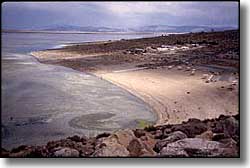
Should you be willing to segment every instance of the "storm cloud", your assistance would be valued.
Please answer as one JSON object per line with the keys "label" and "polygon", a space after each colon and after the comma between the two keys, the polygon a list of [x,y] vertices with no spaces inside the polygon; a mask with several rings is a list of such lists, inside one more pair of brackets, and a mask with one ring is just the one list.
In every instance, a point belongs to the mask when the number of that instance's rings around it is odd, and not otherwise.
{"label": "storm cloud", "polygon": [[2,3],[2,28],[14,29],[37,28],[45,26],[67,24],[65,25],[88,26],[103,26],[123,28],[153,25],[195,25],[230,26],[238,27],[238,2],[221,2],[8,2]]}

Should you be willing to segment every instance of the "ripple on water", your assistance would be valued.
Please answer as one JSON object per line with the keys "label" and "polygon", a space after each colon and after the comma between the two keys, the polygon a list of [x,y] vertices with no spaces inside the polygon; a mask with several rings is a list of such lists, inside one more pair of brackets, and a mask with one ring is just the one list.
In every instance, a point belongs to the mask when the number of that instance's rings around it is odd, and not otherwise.
{"label": "ripple on water", "polygon": [[69,121],[69,125],[74,128],[82,129],[99,130],[107,131],[111,131],[115,129],[119,129],[120,127],[117,123],[109,119],[116,115],[115,114],[109,113],[95,113],[93,114],[89,114],[83,115],[76,117]]}

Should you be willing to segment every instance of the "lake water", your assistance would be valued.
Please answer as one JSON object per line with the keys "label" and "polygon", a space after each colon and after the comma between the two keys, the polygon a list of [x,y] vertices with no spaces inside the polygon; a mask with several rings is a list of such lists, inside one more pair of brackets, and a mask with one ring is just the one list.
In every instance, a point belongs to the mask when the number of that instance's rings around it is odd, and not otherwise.
{"label": "lake water", "polygon": [[69,43],[111,40],[135,38],[145,37],[151,35],[118,35],[96,34],[50,34],[28,33],[2,33],[2,55],[1,59],[2,67],[2,83],[1,87],[2,91],[2,146],[7,149],[22,145],[38,145],[45,144],[50,140],[54,140],[77,134],[77,135],[94,136],[99,133],[104,132],[110,132],[118,129],[136,127],[140,122],[145,121],[152,123],[156,121],[157,117],[150,107],[142,101],[128,92],[106,81],[89,74],[81,73],[66,67],[42,64],[36,61],[28,52],[46,49]]}

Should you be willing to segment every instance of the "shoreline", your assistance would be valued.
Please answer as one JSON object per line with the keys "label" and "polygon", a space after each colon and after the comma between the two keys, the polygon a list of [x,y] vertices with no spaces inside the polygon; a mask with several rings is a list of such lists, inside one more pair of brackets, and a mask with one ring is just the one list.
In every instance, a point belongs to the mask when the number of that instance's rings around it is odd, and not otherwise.
{"label": "shoreline", "polygon": [[[158,126],[164,123],[167,119],[167,117],[162,114],[159,109],[159,107],[155,106],[150,103],[150,101],[147,101],[144,96],[132,89],[123,85],[122,84],[112,80],[112,79],[103,78],[103,76],[96,74],[91,74],[94,75],[111,83],[125,90],[134,96],[138,98],[146,104],[150,106],[152,110],[152,113],[153,111],[156,115],[157,117],[156,124],[155,122],[154,126]],[[156,99],[154,102],[155,103],[157,103]],[[161,105],[160,102],[159,105]],[[168,114],[167,115],[168,117]]]}
{"label": "shoreline", "polygon": [[110,83],[117,86],[118,87],[119,87],[130,93],[132,95],[138,98],[143,102],[149,106],[152,110],[152,112],[156,114],[157,119],[155,123],[155,124],[152,125],[156,126],[160,125],[161,122],[162,124],[163,117],[160,116],[162,116],[161,113],[160,113],[156,110],[154,106],[151,106],[149,102],[145,101],[144,97],[135,91],[134,91],[131,89],[121,84],[120,84],[117,82],[103,78],[102,76],[94,73],[90,73],[90,74],[99,78],[103,80],[105,80]]}
{"label": "shoreline", "polygon": [[[176,70],[177,64],[176,64],[174,69],[168,70],[167,66],[170,63],[158,66],[155,62],[153,65],[151,60],[158,57],[158,55],[166,54],[167,57],[176,57],[184,53],[194,52],[205,49],[210,46],[205,43],[185,50],[162,52],[149,51],[144,48],[146,52],[145,54],[138,49],[139,53],[128,53],[133,51],[123,50],[127,47],[122,47],[122,43],[128,46],[135,44],[145,46],[151,43],[155,45],[162,42],[155,42],[154,39],[165,38],[172,38],[170,37],[154,37],[149,38],[109,41],[98,43],[88,43],[78,44],[59,49],[40,51],[31,54],[43,63],[60,65],[72,68],[81,72],[87,72],[106,80],[126,90],[146,103],[156,112],[158,119],[156,125],[160,125],[166,123],[173,124],[180,123],[191,117],[202,119],[215,118],[222,114],[229,115],[238,114],[238,104],[236,103],[238,95],[238,87],[235,88],[232,94],[222,89],[218,90],[219,87],[229,87],[231,81],[206,84],[204,84],[206,81],[199,79],[202,78],[202,73],[209,73],[209,70],[203,72],[203,70],[196,70],[196,74],[200,74],[198,78],[197,75],[189,77],[190,71],[181,70],[182,72]],[[194,92],[192,91],[191,99],[181,93],[176,94],[171,92],[171,89],[176,90],[180,89],[184,92],[190,92],[188,88],[190,86],[194,86]],[[147,68],[138,71],[126,72],[126,69],[131,69],[141,66]],[[153,86],[148,80],[153,82],[159,83],[158,88],[160,91],[154,90]],[[170,90],[165,88],[165,84],[171,82],[176,83],[176,86],[171,85]],[[177,38],[189,37],[191,35],[185,34],[179,35],[171,35]],[[188,82],[189,83],[184,90],[181,83],[177,84],[177,81]],[[215,98],[215,102],[209,100],[206,96],[209,92],[211,99]],[[196,33],[195,35],[200,36],[204,35],[204,33]],[[180,102],[182,105],[176,105],[176,102]],[[111,50],[106,49],[110,44]],[[183,68],[188,68],[184,63]],[[134,79],[137,83],[130,82]],[[204,114],[199,114],[201,109]],[[148,79],[145,81],[141,76]],[[202,91],[208,89],[207,93]],[[232,76],[232,78],[237,78],[237,76]],[[223,100],[223,96],[228,98]],[[148,88],[143,90],[143,87],[147,87]],[[167,92],[172,93],[168,96]],[[187,48],[188,44],[183,46]],[[197,97],[192,99],[193,95]],[[200,88],[198,91],[195,87]],[[196,65],[192,67],[196,69]],[[172,100],[174,96],[176,100]],[[120,71],[119,75],[116,74]],[[164,92],[163,96],[161,92]],[[144,84],[144,86],[139,86]],[[197,103],[200,105],[195,105]]]}
{"label": "shoreline", "polygon": [[[159,112],[158,108],[156,106],[152,106],[149,101],[146,101],[144,97],[135,91],[134,91],[128,87],[117,82],[107,79],[103,78],[103,76],[99,74],[91,72],[85,71],[84,72],[84,73],[97,77],[121,88],[125,90],[131,94],[132,95],[138,98],[146,104],[152,109],[152,112],[156,114],[157,118],[156,123],[155,122],[154,126],[159,126],[164,123],[168,117],[164,117],[161,112]],[[35,58],[38,62],[42,63],[36,55],[35,52],[31,52],[28,54]],[[64,66],[62,66],[64,67],[71,68],[71,69],[76,70],[70,67]],[[77,71],[81,73],[83,71],[75,70]],[[56,48],[59,49],[63,49],[64,47],[60,48]],[[54,50],[53,48],[52,50]]]}
{"label": "shoreline", "polygon": [[[166,37],[157,37],[142,39],[121,40],[96,43],[78,44],[57,49],[53,49],[28,53],[40,63],[66,67],[89,74],[113,84],[125,90],[130,94],[138,98],[151,108],[158,120],[156,124],[144,126],[144,128],[132,128],[122,129],[111,133],[105,132],[92,137],[87,137],[83,135],[76,135],[57,140],[50,141],[45,145],[22,145],[11,150],[1,149],[1,157],[239,157],[239,142],[239,106],[238,102],[239,90],[239,74],[237,68],[238,64],[235,55],[237,51],[237,41],[228,42],[224,37],[235,36],[235,32],[228,32],[224,33],[201,33],[185,35],[177,35]],[[184,40],[192,36],[198,36],[191,39],[192,43]],[[199,40],[211,35],[205,42]],[[180,38],[185,43],[179,44]],[[222,41],[219,45],[217,41]]]}
{"label": "shoreline", "polygon": [[[144,103],[149,106],[154,114],[156,114],[156,119],[157,117],[156,124],[155,122],[154,126],[158,126],[162,119],[162,117],[159,117],[161,114],[157,112],[153,106],[152,106],[147,102],[143,99],[143,97],[135,92],[134,92],[128,88],[127,89],[124,85],[123,87],[122,85],[111,80],[104,79],[103,77],[95,73],[85,71],[84,73],[90,75],[94,76],[102,80],[106,80],[105,81],[110,83],[125,90],[130,94],[135,97],[136,97],[142,101]],[[31,52],[27,54],[31,56],[35,58],[34,59],[40,63],[44,63],[40,61],[35,55],[36,52]],[[74,69],[70,67],[59,65],[60,66],[72,69],[73,70],[74,70],[76,69]],[[57,49],[63,49],[64,47],[60,48]],[[80,73],[83,71],[79,71],[77,70],[76,71],[80,72]]]}

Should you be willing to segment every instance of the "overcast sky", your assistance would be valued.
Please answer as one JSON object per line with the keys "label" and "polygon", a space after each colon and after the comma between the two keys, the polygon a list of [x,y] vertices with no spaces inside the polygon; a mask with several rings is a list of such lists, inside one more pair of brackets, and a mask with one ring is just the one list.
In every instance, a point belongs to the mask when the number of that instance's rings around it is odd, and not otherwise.
{"label": "overcast sky", "polygon": [[65,24],[63,25],[92,26],[101,26],[125,28],[130,27],[135,27],[149,25],[197,25],[238,26],[238,2],[53,2],[55,3],[47,2],[6,2],[2,4],[2,28],[16,29],[21,28],[37,28],[45,26]]}

